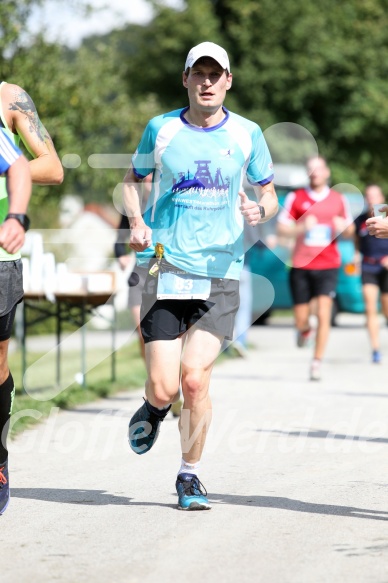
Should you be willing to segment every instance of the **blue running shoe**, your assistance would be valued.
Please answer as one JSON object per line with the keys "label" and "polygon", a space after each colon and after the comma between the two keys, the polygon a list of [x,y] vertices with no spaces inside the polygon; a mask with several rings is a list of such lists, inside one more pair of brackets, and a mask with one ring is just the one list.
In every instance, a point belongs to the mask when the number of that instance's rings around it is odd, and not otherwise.
{"label": "blue running shoe", "polygon": [[[178,475],[176,482],[176,488],[178,495],[178,508],[181,510],[188,510],[192,511],[197,510],[207,510],[212,508],[207,498],[207,493],[205,488],[196,475],[189,473],[182,473]],[[200,489],[203,488],[204,492]]]}
{"label": "blue running shoe", "polygon": [[0,515],[4,513],[8,506],[10,497],[9,481],[8,468],[8,464],[6,461],[4,464],[0,464]]}
{"label": "blue running shoe", "polygon": [[160,424],[169,412],[171,405],[166,409],[159,411],[148,403],[145,399],[144,403],[133,416],[129,423],[128,437],[130,446],[133,451],[140,455],[149,451],[155,443],[160,431]]}
{"label": "blue running shoe", "polygon": [[377,350],[373,350],[372,355],[372,362],[375,363],[381,363],[382,359],[382,357],[381,353]]}

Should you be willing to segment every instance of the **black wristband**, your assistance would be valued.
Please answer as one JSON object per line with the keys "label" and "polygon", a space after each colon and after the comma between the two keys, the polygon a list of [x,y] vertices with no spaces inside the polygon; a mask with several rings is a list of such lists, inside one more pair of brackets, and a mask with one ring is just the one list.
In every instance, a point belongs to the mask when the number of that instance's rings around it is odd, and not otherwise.
{"label": "black wristband", "polygon": [[26,231],[29,229],[30,225],[30,221],[29,217],[25,214],[13,213],[8,213],[4,220],[12,219],[16,219],[21,225],[24,229]]}
{"label": "black wristband", "polygon": [[260,213],[261,219],[264,219],[265,217],[265,209],[262,205],[258,204],[257,204]]}

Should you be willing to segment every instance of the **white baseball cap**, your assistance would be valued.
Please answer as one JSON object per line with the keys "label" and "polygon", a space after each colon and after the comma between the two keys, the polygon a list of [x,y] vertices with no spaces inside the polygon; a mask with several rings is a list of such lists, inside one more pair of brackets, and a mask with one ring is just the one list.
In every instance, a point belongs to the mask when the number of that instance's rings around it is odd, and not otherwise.
{"label": "white baseball cap", "polygon": [[214,43],[210,42],[204,42],[197,45],[190,50],[187,57],[185,65],[185,70],[190,67],[194,65],[196,61],[203,57],[209,57],[213,59],[218,62],[220,66],[230,72],[230,65],[228,56],[225,50],[220,46]]}

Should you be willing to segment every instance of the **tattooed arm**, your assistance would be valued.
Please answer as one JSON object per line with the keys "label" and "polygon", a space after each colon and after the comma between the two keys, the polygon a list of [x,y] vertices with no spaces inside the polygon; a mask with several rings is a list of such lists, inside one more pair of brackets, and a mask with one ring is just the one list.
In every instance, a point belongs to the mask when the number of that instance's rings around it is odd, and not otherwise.
{"label": "tattooed arm", "polygon": [[33,183],[40,184],[60,184],[63,180],[63,169],[50,136],[40,119],[34,103],[29,94],[20,87],[16,85],[7,83],[2,88],[1,94],[4,114],[9,127],[13,132],[19,134],[25,146],[33,158],[29,163]]}

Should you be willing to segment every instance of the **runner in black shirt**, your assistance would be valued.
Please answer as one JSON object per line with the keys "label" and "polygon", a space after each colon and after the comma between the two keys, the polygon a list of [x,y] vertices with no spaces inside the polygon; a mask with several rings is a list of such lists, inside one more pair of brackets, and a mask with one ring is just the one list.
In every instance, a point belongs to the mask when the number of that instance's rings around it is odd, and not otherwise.
{"label": "runner in black shirt", "polygon": [[379,338],[378,301],[380,292],[381,309],[386,319],[388,317],[388,239],[381,239],[369,234],[366,222],[373,214],[373,204],[384,204],[384,197],[380,187],[376,185],[369,185],[365,192],[365,199],[367,210],[355,220],[356,232],[356,247],[362,256],[361,267],[363,296],[364,298],[367,322],[367,326],[372,348],[372,363],[381,363],[381,356]]}

